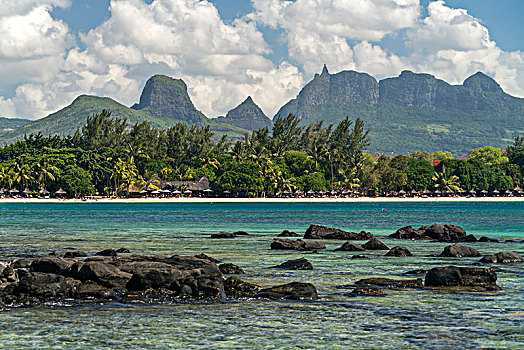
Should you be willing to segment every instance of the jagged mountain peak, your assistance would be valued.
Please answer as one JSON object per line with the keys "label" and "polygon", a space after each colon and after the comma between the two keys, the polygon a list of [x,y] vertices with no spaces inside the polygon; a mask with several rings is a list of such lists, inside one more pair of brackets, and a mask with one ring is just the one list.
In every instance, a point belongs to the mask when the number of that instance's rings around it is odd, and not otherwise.
{"label": "jagged mountain peak", "polygon": [[329,72],[326,64],[324,64],[323,67],[321,75],[329,75]]}
{"label": "jagged mountain peak", "polygon": [[264,113],[260,108],[249,95],[242,103],[227,113],[226,117],[219,117],[218,120],[234,126],[249,130],[255,130],[266,127],[272,128],[272,122]]}

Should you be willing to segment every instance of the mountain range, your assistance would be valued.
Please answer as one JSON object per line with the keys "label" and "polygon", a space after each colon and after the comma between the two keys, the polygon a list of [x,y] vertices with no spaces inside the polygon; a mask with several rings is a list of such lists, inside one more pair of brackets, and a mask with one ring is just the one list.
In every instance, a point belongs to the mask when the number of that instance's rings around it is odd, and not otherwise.
{"label": "mountain range", "polygon": [[[370,129],[370,151],[386,153],[407,153],[417,150],[432,152],[437,150],[450,151],[457,155],[465,154],[469,149],[489,145],[503,148],[512,142],[515,136],[524,134],[524,100],[506,94],[495,80],[480,72],[469,77],[460,85],[451,85],[430,75],[403,71],[399,76],[378,81],[368,74],[352,71],[343,71],[332,75],[324,65],[323,70],[304,86],[296,98],[283,105],[273,119],[292,113],[301,119],[302,125],[321,120],[335,124],[347,116],[351,119],[361,118]],[[126,118],[132,124],[145,121],[158,128],[168,128],[179,122],[209,127],[219,136],[226,134],[232,138],[239,138],[246,132],[265,127],[271,128],[272,122],[250,97],[228,112],[225,117],[209,118],[195,108],[187,92],[187,86],[183,80],[156,74],[146,82],[138,103],[129,108],[110,98],[82,95],[75,99],[72,104],[44,118],[35,121],[0,118],[0,143],[5,144],[22,138],[26,134],[34,133],[67,135],[73,133],[86,122],[87,117],[104,109],[110,110],[115,117]]]}

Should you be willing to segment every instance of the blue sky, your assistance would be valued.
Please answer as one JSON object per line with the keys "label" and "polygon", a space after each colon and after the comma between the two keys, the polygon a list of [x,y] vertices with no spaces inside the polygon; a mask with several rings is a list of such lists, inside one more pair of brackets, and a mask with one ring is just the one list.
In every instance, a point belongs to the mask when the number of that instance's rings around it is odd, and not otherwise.
{"label": "blue sky", "polygon": [[347,68],[368,73],[379,79],[398,75],[404,69],[430,73],[453,84],[459,84],[470,75],[480,70],[495,78],[508,93],[524,98],[524,22],[520,18],[524,10],[524,0],[349,0],[345,3],[326,0],[128,0],[27,0],[6,3],[0,13],[0,116],[40,118],[67,105],[79,94],[109,96],[129,106],[138,100],[141,89],[149,76],[158,73],[184,79],[195,105],[210,117],[222,115],[242,101],[249,93],[270,117],[326,64],[332,74]]}

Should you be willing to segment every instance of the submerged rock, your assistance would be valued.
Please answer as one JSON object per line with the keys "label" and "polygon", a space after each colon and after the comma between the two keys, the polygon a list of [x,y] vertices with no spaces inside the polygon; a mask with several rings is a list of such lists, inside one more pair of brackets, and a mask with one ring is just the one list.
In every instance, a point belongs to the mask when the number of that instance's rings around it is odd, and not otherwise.
{"label": "submerged rock", "polygon": [[255,296],[262,288],[255,284],[243,281],[236,277],[228,277],[224,282],[224,287],[225,293],[228,298],[247,298]]}
{"label": "submerged rock", "polygon": [[423,226],[416,230],[411,226],[407,226],[397,230],[396,232],[388,236],[391,238],[402,239],[417,240],[421,240],[428,239],[428,237],[424,235],[424,231],[425,232],[429,226]]}
{"label": "submerged rock", "polygon": [[307,259],[303,258],[293,260],[289,260],[279,265],[271,267],[274,268],[292,270],[312,270],[313,266]]}
{"label": "submerged rock", "polygon": [[497,243],[501,242],[497,239],[492,239],[485,236],[483,236],[479,238],[478,242],[482,242],[485,243],[487,242]]}
{"label": "submerged rock", "polygon": [[130,250],[126,248],[120,248],[116,250],[116,253],[130,253]]}
{"label": "submerged rock", "polygon": [[408,250],[408,248],[401,246],[394,246],[389,252],[385,254],[386,256],[401,257],[410,257],[414,255]]}
{"label": "submerged rock", "polygon": [[65,253],[63,257],[66,258],[72,258],[83,257],[87,257],[88,255],[88,254],[82,251],[69,251]]}
{"label": "submerged rock", "polygon": [[446,267],[439,267],[429,270],[425,277],[425,283],[426,287],[475,287],[483,289],[499,290],[501,288],[496,284],[497,276],[494,270],[487,268],[459,267],[451,266]]}
{"label": "submerged rock", "polygon": [[243,231],[237,231],[233,233],[234,235],[239,236],[245,236],[250,235],[247,232]]}
{"label": "submerged rock", "polygon": [[101,256],[112,257],[117,256],[117,254],[116,250],[112,249],[106,249],[99,252],[95,253],[96,256]]}
{"label": "submerged rock", "polygon": [[332,228],[320,225],[312,224],[306,231],[304,235],[304,239],[325,239],[348,240],[364,240],[369,239],[374,236],[368,232],[362,231],[359,233],[349,232],[334,228]]}
{"label": "submerged rock", "polygon": [[378,288],[372,287],[359,287],[352,290],[351,295],[360,296],[385,296],[388,294],[383,290]]}
{"label": "submerged rock", "polygon": [[294,232],[288,230],[284,230],[284,231],[276,236],[281,237],[300,237],[300,235]]}
{"label": "submerged rock", "polygon": [[277,299],[300,300],[317,300],[318,298],[317,292],[315,287],[312,283],[293,282],[283,285],[281,285],[263,289],[254,296],[255,298]]}
{"label": "submerged rock", "polygon": [[445,247],[443,251],[439,256],[442,257],[477,257],[482,255],[476,250],[476,249],[456,243],[452,245]]}
{"label": "submerged rock", "polygon": [[237,237],[237,235],[233,233],[225,232],[219,232],[221,233],[212,234],[210,237],[210,238],[215,239],[224,239],[224,238],[228,239]]}
{"label": "submerged rock", "polygon": [[379,287],[396,288],[422,288],[423,286],[422,279],[414,279],[416,280],[409,279],[401,280],[386,278],[369,278],[367,279],[363,279],[355,282],[356,285],[375,286]]}
{"label": "submerged rock", "polygon": [[238,266],[231,263],[225,263],[218,266],[222,274],[243,274],[245,273],[243,269]]}
{"label": "submerged rock", "polygon": [[292,250],[305,251],[312,250],[325,249],[326,248],[325,244],[321,242],[311,241],[305,241],[298,239],[299,240],[283,239],[275,239],[271,244],[271,249],[276,250]]}
{"label": "submerged rock", "polygon": [[349,240],[346,242],[340,247],[334,250],[337,251],[364,251],[365,249],[361,246]]}
{"label": "submerged rock", "polygon": [[362,245],[362,249],[363,248],[367,250],[389,250],[389,248],[379,240],[375,237],[374,237],[369,240],[369,241]]}
{"label": "submerged rock", "polygon": [[417,270],[412,270],[404,273],[404,275],[425,275],[427,272],[427,270],[421,269],[415,269]]}
{"label": "submerged rock", "polygon": [[523,262],[524,258],[517,253],[512,251],[503,251],[505,252],[500,252],[493,255],[487,255],[483,257],[480,261],[480,262],[487,263],[500,263],[505,264],[510,263]]}

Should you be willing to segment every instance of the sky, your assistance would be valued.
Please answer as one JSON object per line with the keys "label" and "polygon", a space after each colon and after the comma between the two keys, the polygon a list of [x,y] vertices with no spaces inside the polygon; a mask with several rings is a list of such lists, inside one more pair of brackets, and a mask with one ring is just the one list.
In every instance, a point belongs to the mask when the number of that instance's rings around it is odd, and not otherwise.
{"label": "sky", "polygon": [[184,80],[195,106],[210,118],[224,115],[250,95],[269,117],[273,117],[280,107],[298,94],[302,87],[326,64],[331,74],[347,69],[365,72],[379,79],[396,76],[403,70],[428,73],[453,84],[459,84],[479,70],[496,79],[506,92],[524,98],[524,22],[520,18],[524,10],[524,0],[176,0],[0,0],[0,116],[39,119],[68,105],[80,94],[111,97],[128,106],[138,101],[145,82],[154,74],[163,74]]}

